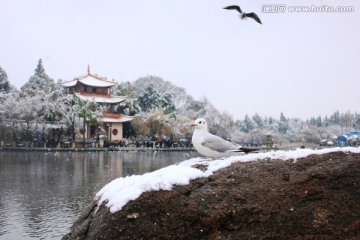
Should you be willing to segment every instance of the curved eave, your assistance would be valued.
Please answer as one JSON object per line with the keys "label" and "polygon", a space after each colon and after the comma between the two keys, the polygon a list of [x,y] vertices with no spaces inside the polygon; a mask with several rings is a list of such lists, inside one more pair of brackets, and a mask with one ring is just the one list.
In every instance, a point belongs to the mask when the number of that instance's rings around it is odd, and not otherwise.
{"label": "curved eave", "polygon": [[67,87],[71,87],[76,85],[77,83],[77,81],[76,80],[73,80],[69,81],[60,83],[62,86]]}
{"label": "curved eave", "polygon": [[111,87],[115,85],[117,83],[98,79],[93,77],[90,75],[85,78],[78,80],[80,82],[88,86],[99,87]]}
{"label": "curved eave", "polygon": [[134,119],[132,118],[134,117],[126,116],[122,116],[119,118],[110,118],[106,117],[102,118],[103,123],[104,122],[111,123],[119,123],[128,122]]}
{"label": "curved eave", "polygon": [[110,81],[106,79],[99,77],[96,75],[90,74],[88,74],[83,76],[75,78],[75,79],[67,81],[60,83],[65,87],[70,87],[74,86],[79,82],[85,85],[93,87],[112,87],[116,85],[117,83],[114,81]]}
{"label": "curved eave", "polygon": [[123,102],[125,99],[126,101],[126,97],[122,96],[114,96],[104,97],[97,95],[83,95],[76,93],[78,94],[74,94],[82,100],[87,101],[94,101],[98,103],[107,103],[111,104]]}

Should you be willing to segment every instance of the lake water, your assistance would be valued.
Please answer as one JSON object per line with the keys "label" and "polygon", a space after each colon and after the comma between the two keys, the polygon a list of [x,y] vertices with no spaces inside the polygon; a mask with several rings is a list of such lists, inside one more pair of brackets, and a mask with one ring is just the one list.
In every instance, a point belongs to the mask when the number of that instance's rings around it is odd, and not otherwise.
{"label": "lake water", "polygon": [[93,200],[97,192],[106,184],[116,178],[149,172],[197,156],[194,152],[156,152],[148,151],[146,152],[46,152],[0,152],[0,239],[60,239],[69,229],[73,223]]}

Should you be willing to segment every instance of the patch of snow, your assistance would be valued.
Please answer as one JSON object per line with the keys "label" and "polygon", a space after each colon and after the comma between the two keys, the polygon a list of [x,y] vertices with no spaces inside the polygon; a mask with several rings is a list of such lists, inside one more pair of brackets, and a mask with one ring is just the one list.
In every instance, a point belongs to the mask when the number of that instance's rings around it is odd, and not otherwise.
{"label": "patch of snow", "polygon": [[[104,201],[109,208],[112,213],[116,212],[122,209],[129,201],[137,199],[143,192],[162,190],[171,190],[174,185],[187,185],[191,180],[202,177],[208,177],[218,170],[227,167],[236,162],[246,162],[267,159],[280,159],[285,160],[302,158],[314,154],[320,155],[328,153],[342,151],[347,152],[360,153],[360,148],[348,147],[338,148],[329,148],[318,150],[304,149],[300,149],[289,151],[272,151],[264,153],[251,154],[239,156],[234,156],[223,159],[216,160],[212,160],[200,158],[195,158],[184,161],[176,165],[172,165],[152,172],[141,175],[135,175],[116,179],[106,185],[96,194],[95,201],[98,201],[98,205],[99,207]],[[207,165],[207,168],[205,172],[193,167],[196,165]]]}
{"label": "patch of snow", "polygon": [[93,75],[89,75],[83,79],[80,79],[79,81],[84,84],[89,86],[104,87],[111,87],[115,85],[115,82],[105,81],[107,80],[101,80],[92,76]]}
{"label": "patch of snow", "polygon": [[172,165],[165,168],[159,169],[159,170],[141,175],[136,175],[115,179],[104,187],[97,193],[96,197],[99,201],[98,206],[102,205],[102,202],[107,201],[107,205],[113,213],[120,210],[128,201],[137,199],[143,192],[157,190],[171,190],[173,185],[177,184],[180,185],[184,185],[189,184],[190,180],[201,177],[206,177],[206,174],[200,170],[189,166]]}
{"label": "patch of snow", "polygon": [[98,103],[119,103],[125,100],[126,98],[127,97],[119,96],[107,96],[107,95],[103,97],[99,95],[92,95],[88,96],[79,94],[80,93],[75,93],[76,96],[85,101],[94,101]]}
{"label": "patch of snow", "polygon": [[76,85],[77,83],[77,81],[75,80],[70,80],[72,81],[61,82],[60,84],[65,87],[71,87]]}

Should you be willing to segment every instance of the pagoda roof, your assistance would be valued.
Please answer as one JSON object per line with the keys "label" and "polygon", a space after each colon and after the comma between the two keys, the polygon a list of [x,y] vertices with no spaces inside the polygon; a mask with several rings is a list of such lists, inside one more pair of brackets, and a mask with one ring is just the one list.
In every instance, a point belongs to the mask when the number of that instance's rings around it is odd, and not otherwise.
{"label": "pagoda roof", "polygon": [[92,101],[92,100],[98,103],[119,103],[124,101],[128,97],[124,96],[120,96],[106,95],[90,93],[75,93],[75,97],[76,96],[82,100],[87,101]]}
{"label": "pagoda roof", "polygon": [[74,78],[73,80],[65,81],[61,83],[64,87],[70,87],[74,86],[79,82],[85,85],[95,87],[111,87],[117,84],[114,80],[111,81],[106,79],[106,78],[98,76],[99,75],[90,73],[90,69],[88,66],[88,70],[87,74],[79,77]]}
{"label": "pagoda roof", "polygon": [[120,114],[110,113],[105,113],[104,115],[103,113],[102,121],[105,122],[110,122],[114,123],[127,122],[133,120],[134,117],[133,116],[129,116]]}

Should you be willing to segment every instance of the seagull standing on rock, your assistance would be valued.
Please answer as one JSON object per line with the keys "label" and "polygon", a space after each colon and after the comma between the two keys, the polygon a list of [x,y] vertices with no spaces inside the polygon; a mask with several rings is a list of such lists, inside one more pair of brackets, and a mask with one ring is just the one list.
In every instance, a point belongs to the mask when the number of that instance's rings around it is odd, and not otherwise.
{"label": "seagull standing on rock", "polygon": [[231,5],[231,6],[224,7],[224,9],[231,10],[236,10],[240,13],[240,17],[242,20],[247,18],[251,18],[255,20],[257,22],[261,24],[262,24],[262,23],[259,17],[254,12],[248,13],[242,12],[241,8],[239,6],[235,5]]}
{"label": "seagull standing on rock", "polygon": [[250,148],[244,148],[240,146],[227,141],[220,137],[212,134],[208,132],[208,128],[206,120],[202,118],[198,118],[191,126],[195,128],[192,138],[192,142],[195,149],[201,154],[207,157],[216,159],[217,158],[226,157],[234,155],[234,153],[241,153],[246,154],[250,152],[258,151],[260,149]]}

